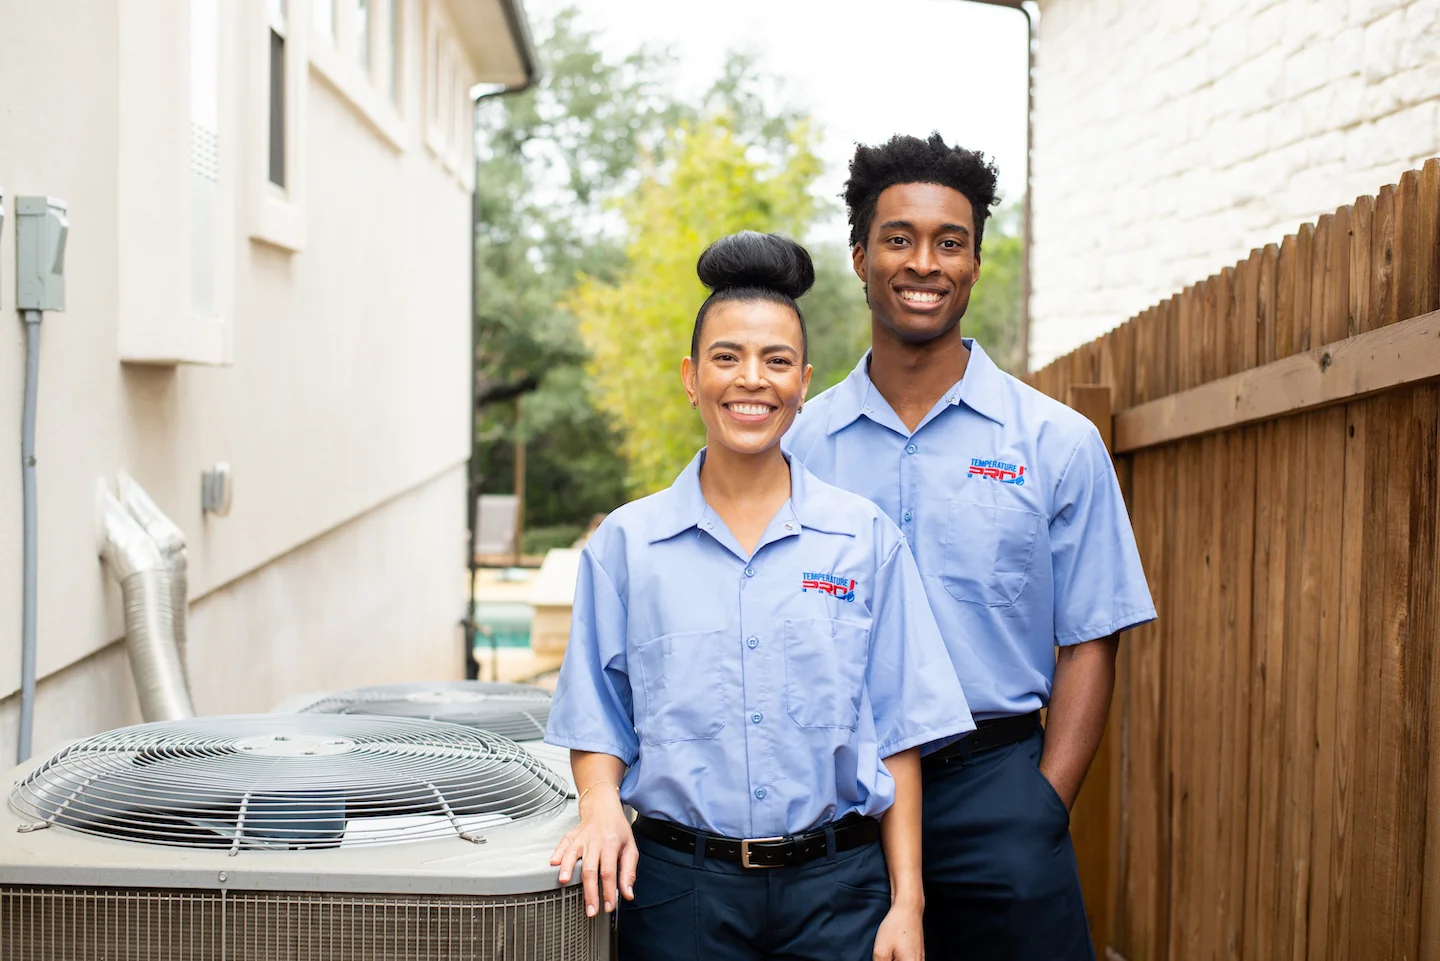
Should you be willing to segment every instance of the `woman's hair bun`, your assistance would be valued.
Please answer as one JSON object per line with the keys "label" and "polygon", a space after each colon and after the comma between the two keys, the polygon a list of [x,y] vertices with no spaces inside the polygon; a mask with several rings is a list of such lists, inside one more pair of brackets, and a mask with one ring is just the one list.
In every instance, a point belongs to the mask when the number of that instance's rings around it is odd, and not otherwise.
{"label": "woman's hair bun", "polygon": [[697,263],[697,272],[702,283],[714,292],[730,289],[761,289],[783,294],[793,300],[798,299],[813,286],[815,275],[812,260],[805,248],[792,240],[775,234],[764,234],[747,230],[720,238],[711,244],[702,254]]}

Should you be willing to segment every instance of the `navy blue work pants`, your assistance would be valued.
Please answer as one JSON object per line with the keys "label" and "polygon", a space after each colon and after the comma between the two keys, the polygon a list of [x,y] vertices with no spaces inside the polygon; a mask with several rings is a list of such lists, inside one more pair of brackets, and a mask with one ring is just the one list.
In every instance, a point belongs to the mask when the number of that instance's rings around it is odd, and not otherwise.
{"label": "navy blue work pants", "polygon": [[923,764],[923,859],[926,897],[925,932],[927,961],[1090,961],[1094,959],[1065,806],[1038,767],[1044,735],[1039,731],[1026,740],[969,757]]}
{"label": "navy blue work pants", "polygon": [[733,959],[787,961],[870,961],[878,927],[890,908],[890,884],[880,842],[837,853],[794,867],[748,870],[737,863],[679,852],[637,835],[640,854],[633,901],[621,901],[618,916],[619,961],[729,961]]}

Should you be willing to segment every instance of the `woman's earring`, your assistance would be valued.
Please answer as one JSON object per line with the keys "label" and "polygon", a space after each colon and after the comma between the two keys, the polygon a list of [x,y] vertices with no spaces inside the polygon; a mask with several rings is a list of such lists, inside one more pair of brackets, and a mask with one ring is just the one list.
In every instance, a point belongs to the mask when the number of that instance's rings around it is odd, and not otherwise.
{"label": "woman's earring", "polygon": [[693,401],[692,399],[692,409],[698,409],[698,401]]}

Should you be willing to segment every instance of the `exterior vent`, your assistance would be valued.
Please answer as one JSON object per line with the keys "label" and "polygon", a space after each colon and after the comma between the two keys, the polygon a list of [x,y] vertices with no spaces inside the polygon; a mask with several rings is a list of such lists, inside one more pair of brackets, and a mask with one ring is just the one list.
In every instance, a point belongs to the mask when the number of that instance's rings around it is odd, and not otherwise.
{"label": "exterior vent", "polygon": [[11,806],[32,820],[30,830],[56,825],[104,837],[192,848],[287,850],[396,843],[458,837],[479,842],[490,826],[556,811],[564,804],[570,789],[558,775],[509,740],[485,731],[430,721],[369,716],[257,715],[199,718],[125,728],[77,742],[49,759],[13,788]]}
{"label": "exterior vent", "polygon": [[518,741],[542,740],[551,704],[551,694],[543,689],[527,685],[465,681],[377,685],[328,695],[302,709],[306,713],[379,715],[447,721],[490,732]]}
{"label": "exterior vent", "polygon": [[173,958],[188,961],[551,961],[593,961],[597,951],[596,925],[585,918],[581,889],[569,888],[530,897],[354,896],[297,892],[270,893],[93,888],[34,888],[0,885],[0,956],[9,961],[151,961]]}

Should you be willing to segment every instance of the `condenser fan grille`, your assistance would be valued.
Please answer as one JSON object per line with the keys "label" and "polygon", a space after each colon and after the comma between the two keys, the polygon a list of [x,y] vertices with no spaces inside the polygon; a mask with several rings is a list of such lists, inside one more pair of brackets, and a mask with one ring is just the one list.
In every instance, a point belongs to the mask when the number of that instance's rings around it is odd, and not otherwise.
{"label": "condenser fan grille", "polygon": [[247,715],[146,724],[105,733],[64,748],[14,787],[10,804],[37,828],[55,825],[102,836],[186,847],[245,849],[296,849],[391,843],[455,837],[478,841],[489,826],[555,811],[570,794],[563,780],[514,743],[490,732],[438,722],[377,716]]}
{"label": "condenser fan grille", "polygon": [[377,685],[332,694],[304,708],[305,713],[338,714],[364,714],[444,720],[477,728],[517,740],[542,739],[551,704],[550,692],[526,685],[469,681],[446,682]]}

